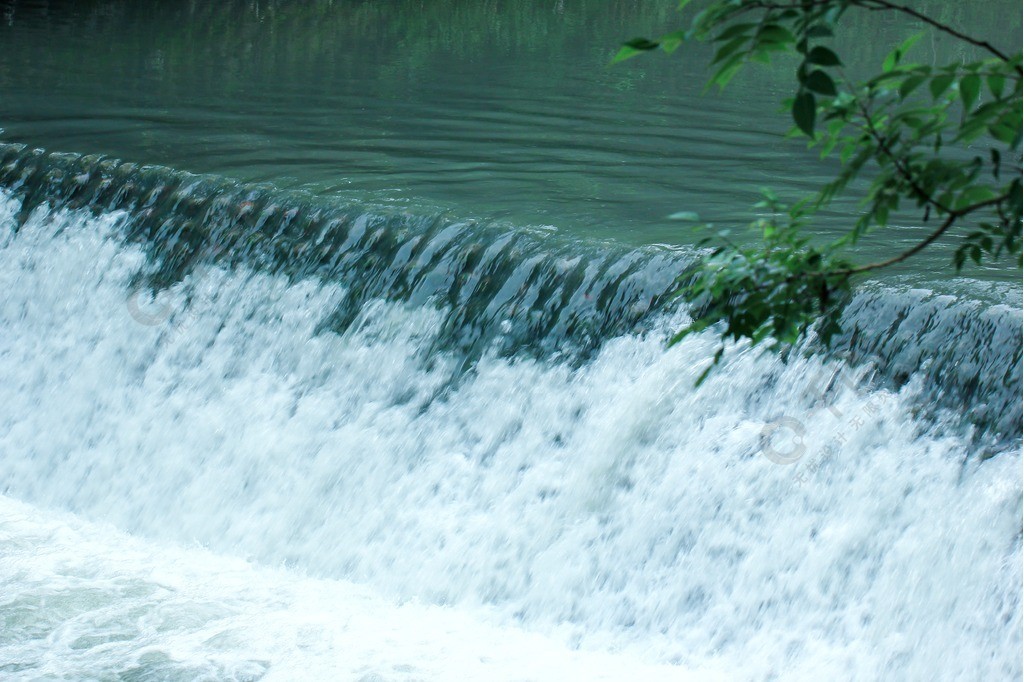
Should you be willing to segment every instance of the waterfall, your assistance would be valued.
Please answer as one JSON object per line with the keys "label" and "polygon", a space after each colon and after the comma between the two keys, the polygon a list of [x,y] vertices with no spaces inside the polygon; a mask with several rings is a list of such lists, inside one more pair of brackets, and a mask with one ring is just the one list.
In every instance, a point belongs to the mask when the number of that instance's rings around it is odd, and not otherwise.
{"label": "waterfall", "polygon": [[[811,342],[784,355],[736,343],[702,386],[693,386],[718,342],[709,332],[666,349],[665,338],[688,318],[669,291],[697,255],[689,250],[589,242],[445,215],[409,215],[93,156],[58,154],[8,144],[0,147],[0,494],[0,613],[7,614],[0,650],[8,674],[192,679],[197,676],[284,679],[297,670],[313,674],[339,655],[354,679],[601,679],[770,679],[1006,677],[1021,675],[1021,312],[1017,290],[965,283],[956,295],[889,283],[859,289],[843,316],[844,332],[831,349]],[[391,633],[391,648],[369,640],[368,631]]]}

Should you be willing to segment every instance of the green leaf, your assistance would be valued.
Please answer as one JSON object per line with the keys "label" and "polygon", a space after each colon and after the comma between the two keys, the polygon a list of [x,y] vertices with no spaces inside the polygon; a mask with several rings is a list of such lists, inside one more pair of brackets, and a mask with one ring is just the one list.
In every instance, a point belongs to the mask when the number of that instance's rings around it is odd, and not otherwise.
{"label": "green leaf", "polygon": [[610,63],[615,64],[635,56],[645,51],[649,51],[657,48],[660,43],[644,38],[635,38],[623,44]]}
{"label": "green leaf", "polygon": [[899,94],[901,99],[905,99],[927,79],[927,76],[919,74],[915,74],[905,79],[899,88]]}
{"label": "green leaf", "polygon": [[750,31],[759,25],[755,23],[740,23],[730,26],[717,35],[714,39],[715,42],[721,42],[732,39],[738,36],[746,36]]}
{"label": "green leaf", "polygon": [[989,133],[997,140],[1006,144],[1010,145],[1014,144],[1020,133],[1019,126],[1010,126],[1001,121],[996,124],[988,128]]}
{"label": "green leaf", "polygon": [[964,105],[965,109],[970,110],[977,99],[980,92],[980,77],[976,74],[970,74],[963,77],[960,83],[960,95]]}
{"label": "green leaf", "polygon": [[761,43],[769,42],[776,43],[792,43],[795,39],[791,32],[781,26],[773,24],[766,26],[757,33],[756,40]]}
{"label": "green leaf", "polygon": [[882,71],[885,73],[891,72],[895,67],[899,61],[900,55],[898,51],[894,50],[887,55],[882,65]]}
{"label": "green leaf", "polygon": [[933,98],[938,99],[941,95],[947,91],[955,79],[954,75],[950,74],[942,74],[932,78],[929,88]]}
{"label": "green leaf", "polygon": [[815,70],[808,75],[804,80],[804,86],[811,91],[823,95],[833,97],[837,95],[837,90],[834,82],[828,74],[821,70]]}
{"label": "green leaf", "polygon": [[821,46],[816,46],[807,53],[806,61],[810,63],[828,67],[829,66],[840,66],[841,62],[838,56],[831,49]]}
{"label": "green leaf", "polygon": [[1005,77],[999,74],[994,74],[987,77],[986,80],[990,91],[994,97],[999,98],[1004,90],[1005,84]]}
{"label": "green leaf", "polygon": [[954,206],[955,210],[961,210],[975,204],[993,199],[997,196],[996,192],[989,187],[980,185],[970,187],[959,196]]}
{"label": "green leaf", "polygon": [[726,60],[712,76],[708,82],[705,91],[716,84],[720,89],[724,89],[735,75],[742,67],[744,63],[743,54],[737,54]]}
{"label": "green leaf", "polygon": [[956,250],[954,254],[954,266],[957,273],[961,271],[966,259],[967,253],[966,254],[967,245],[963,245]]}
{"label": "green leaf", "polygon": [[659,40],[661,49],[667,54],[672,54],[685,42],[685,38],[677,38],[669,36],[664,36]]}
{"label": "green leaf", "polygon": [[902,55],[906,55],[915,44],[923,38],[924,34],[920,32],[912,35],[905,39],[898,48]]}
{"label": "green leaf", "polygon": [[642,37],[637,37],[623,44],[634,49],[643,51],[648,50],[652,50],[658,47],[659,43]]}
{"label": "green leaf", "polygon": [[813,138],[816,113],[816,102],[814,96],[810,92],[802,91],[795,97],[792,107],[792,115],[797,127],[807,135]]}
{"label": "green leaf", "polygon": [[642,53],[642,51],[623,45],[609,63],[613,65],[631,58]]}
{"label": "green leaf", "polygon": [[700,387],[708,377],[713,368],[718,365],[724,352],[724,346],[720,346],[714,355],[712,361],[709,366],[705,368],[698,378],[695,383],[695,387]]}
{"label": "green leaf", "polygon": [[818,24],[809,28],[805,34],[808,38],[815,38],[832,37],[833,33],[830,27],[822,24]]}
{"label": "green leaf", "polygon": [[711,63],[716,64],[732,56],[742,47],[747,44],[749,38],[742,36],[731,40],[718,49]]}
{"label": "green leaf", "polygon": [[909,37],[905,40],[897,47],[889,53],[883,62],[882,71],[887,72],[892,71],[899,63],[902,58],[913,46],[916,42],[920,40],[923,34],[917,33]]}

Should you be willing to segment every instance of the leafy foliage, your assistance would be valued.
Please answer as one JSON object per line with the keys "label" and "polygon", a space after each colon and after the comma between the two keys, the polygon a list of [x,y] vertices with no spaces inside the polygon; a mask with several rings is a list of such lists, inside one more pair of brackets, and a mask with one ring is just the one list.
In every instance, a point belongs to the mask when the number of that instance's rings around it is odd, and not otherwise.
{"label": "leafy foliage", "polygon": [[[835,156],[841,163],[840,173],[814,196],[787,210],[770,192],[759,206],[771,215],[752,224],[762,237],[759,247],[742,247],[719,235],[713,252],[678,283],[678,293],[693,304],[693,322],[673,338],[673,343],[691,333],[712,327],[721,330],[723,338],[791,344],[813,326],[826,344],[839,329],[838,316],[856,276],[907,260],[942,237],[959,240],[952,265],[958,272],[968,261],[1010,261],[1021,267],[1021,53],[1011,55],[906,6],[882,0],[707,0],[702,3],[683,0],[679,9],[702,4],[687,28],[653,40],[638,38],[626,43],[614,58],[616,62],[656,49],[672,52],[688,41],[710,42],[716,46],[708,87],[724,88],[746,63],[768,63],[779,53],[798,56],[794,95],[784,101],[793,121],[792,135],[806,137],[823,157]],[[907,59],[921,34],[912,35],[890,52],[874,77],[854,83],[845,74],[842,58],[828,44],[850,9],[905,13],[949,39],[968,43],[982,58],[935,67]],[[904,205],[920,209],[923,222],[935,221],[936,228],[912,247],[878,263],[854,264],[847,254],[866,233],[887,227],[890,215]],[[823,246],[813,246],[804,234],[812,216],[859,176],[870,180],[859,214],[843,237]]]}

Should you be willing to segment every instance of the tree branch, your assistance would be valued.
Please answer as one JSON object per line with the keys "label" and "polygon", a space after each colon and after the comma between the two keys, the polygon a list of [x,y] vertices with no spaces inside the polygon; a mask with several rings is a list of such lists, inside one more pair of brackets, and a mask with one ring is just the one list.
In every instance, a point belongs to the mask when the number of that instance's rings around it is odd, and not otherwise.
{"label": "tree branch", "polygon": [[[862,0],[863,2],[877,5],[877,7],[867,7],[874,10],[891,10],[903,13],[913,17],[941,31],[982,49],[986,50],[1004,62],[1010,62],[1010,57],[986,41],[975,39],[918,11],[911,7],[883,0]],[[1016,71],[1020,72],[1022,68],[1018,66]]]}
{"label": "tree branch", "polygon": [[[886,0],[853,0],[852,4],[872,11],[890,10],[902,13],[912,17],[935,28],[940,31],[987,51],[1002,61],[1011,63],[1010,57],[987,41],[976,39],[909,6],[896,3]],[[799,9],[805,9],[809,7],[833,4],[835,0],[809,0],[805,2],[773,2],[765,0],[751,3],[748,7],[770,10]],[[735,16],[742,12],[744,8],[740,9],[732,15]],[[1021,66],[1016,66],[1017,73],[1021,73]]]}
{"label": "tree branch", "polygon": [[993,205],[998,205],[1010,197],[1010,193],[982,201],[958,210],[950,211],[945,221],[927,237],[911,248],[887,260],[855,267],[824,273],[828,277],[846,277],[890,266],[903,261],[915,255],[935,241],[951,228],[958,219],[977,210]]}
{"label": "tree branch", "polygon": [[875,139],[877,146],[890,160],[900,175],[918,197],[924,202],[945,213],[949,213],[953,211],[935,199],[918,184],[912,172],[892,150],[885,139],[875,126],[869,110],[864,102],[858,98],[856,101],[865,120],[865,129]]}
{"label": "tree branch", "polygon": [[[801,272],[786,277],[782,282],[787,284],[798,280],[811,278],[822,279],[838,278],[847,279],[855,275],[891,266],[899,263],[912,257],[932,244],[950,229],[958,219],[977,210],[993,205],[1000,206],[1005,201],[1013,197],[1013,191],[990,199],[984,200],[957,210],[949,210],[946,218],[940,226],[921,241],[909,249],[887,260],[841,269],[817,272]],[[755,288],[761,290],[769,287],[772,283],[766,283]]]}

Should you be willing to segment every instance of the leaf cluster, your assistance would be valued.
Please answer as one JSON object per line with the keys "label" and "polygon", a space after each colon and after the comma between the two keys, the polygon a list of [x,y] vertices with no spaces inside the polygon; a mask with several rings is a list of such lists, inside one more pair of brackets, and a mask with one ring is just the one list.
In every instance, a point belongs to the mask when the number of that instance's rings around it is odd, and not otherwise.
{"label": "leaf cluster", "polygon": [[[793,121],[789,135],[804,138],[825,157],[838,158],[841,171],[815,195],[787,210],[770,192],[759,206],[772,214],[753,222],[761,237],[758,247],[739,246],[720,234],[716,246],[698,267],[678,281],[678,294],[693,304],[693,322],[672,340],[713,326],[727,339],[774,340],[775,344],[790,345],[813,326],[826,342],[839,330],[838,316],[855,277],[906,260],[941,238],[958,240],[952,265],[958,272],[968,260],[978,263],[1008,259],[1021,267],[1021,54],[1007,55],[983,40],[968,36],[907,6],[883,0],[709,0],[702,3],[683,0],[680,9],[700,4],[688,27],[654,40],[638,38],[623,45],[613,62],[657,49],[673,52],[686,41],[710,42],[716,47],[708,87],[724,88],[747,63],[768,63],[779,53],[797,57],[794,94],[783,102]],[[975,61],[935,66],[908,59],[922,34],[914,34],[892,49],[873,76],[858,83],[846,77],[842,58],[830,44],[845,13],[854,9],[905,13],[937,31],[946,39],[966,42],[985,56]],[[890,216],[906,207],[920,211],[921,223],[935,227],[910,248],[876,263],[853,264],[850,250],[866,233],[889,227]],[[812,246],[806,235],[815,213],[859,177],[868,181],[858,216],[852,217],[849,231],[830,245]]]}
{"label": "leaf cluster", "polygon": [[[720,325],[722,338],[731,340],[750,339],[754,344],[767,340],[777,347],[795,343],[810,324],[818,324],[819,332],[827,343],[840,330],[839,313],[848,291],[843,276],[833,274],[851,267],[831,246],[819,247],[812,244],[803,229],[808,213],[807,202],[790,207],[781,203],[772,191],[766,188],[762,190],[764,198],[754,207],[764,214],[751,225],[761,237],[752,246],[733,243],[725,230],[703,239],[701,245],[715,244],[710,253],[680,279],[682,286],[676,291],[691,302],[691,323],[672,337],[670,344],[675,344],[687,335]],[[714,359],[717,364],[724,350],[720,347]],[[705,379],[710,366],[697,382]]]}

